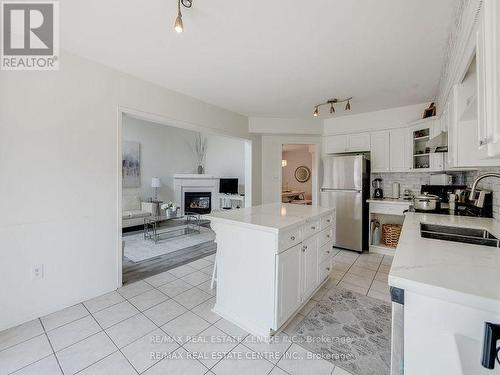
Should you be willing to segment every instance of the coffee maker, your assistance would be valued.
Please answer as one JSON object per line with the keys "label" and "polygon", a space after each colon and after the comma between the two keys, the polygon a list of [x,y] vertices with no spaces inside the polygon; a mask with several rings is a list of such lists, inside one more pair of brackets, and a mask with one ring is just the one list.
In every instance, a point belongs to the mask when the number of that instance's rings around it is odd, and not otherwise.
{"label": "coffee maker", "polygon": [[378,199],[382,199],[383,197],[382,183],[382,179],[380,178],[375,178],[372,182],[372,187],[374,188],[373,193],[373,198]]}

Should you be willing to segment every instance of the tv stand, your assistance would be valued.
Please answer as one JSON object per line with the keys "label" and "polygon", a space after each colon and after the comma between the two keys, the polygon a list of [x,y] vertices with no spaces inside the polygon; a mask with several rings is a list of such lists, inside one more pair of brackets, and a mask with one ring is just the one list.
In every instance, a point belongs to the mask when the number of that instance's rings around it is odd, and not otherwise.
{"label": "tv stand", "polygon": [[227,194],[219,193],[218,195],[219,203],[219,207],[222,209],[226,210],[240,208],[244,208],[245,206],[245,197],[244,195],[236,194]]}

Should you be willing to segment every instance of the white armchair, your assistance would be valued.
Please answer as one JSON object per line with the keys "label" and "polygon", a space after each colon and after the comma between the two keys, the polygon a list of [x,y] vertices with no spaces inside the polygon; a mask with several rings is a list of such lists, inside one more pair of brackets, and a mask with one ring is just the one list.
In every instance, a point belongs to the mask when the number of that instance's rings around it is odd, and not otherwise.
{"label": "white armchair", "polygon": [[150,202],[141,202],[138,195],[128,195],[124,194],[122,198],[122,228],[140,225],[144,224],[144,218],[147,217],[152,216],[155,210],[155,204]]}

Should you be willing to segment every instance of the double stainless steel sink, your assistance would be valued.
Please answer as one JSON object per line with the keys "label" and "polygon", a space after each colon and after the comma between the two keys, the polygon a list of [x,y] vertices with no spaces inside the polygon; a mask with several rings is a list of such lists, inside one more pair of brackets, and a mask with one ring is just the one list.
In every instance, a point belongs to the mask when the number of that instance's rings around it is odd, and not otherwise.
{"label": "double stainless steel sink", "polygon": [[473,228],[459,227],[447,226],[422,223],[420,225],[421,237],[449,241],[495,247],[500,247],[500,240],[486,230]]}

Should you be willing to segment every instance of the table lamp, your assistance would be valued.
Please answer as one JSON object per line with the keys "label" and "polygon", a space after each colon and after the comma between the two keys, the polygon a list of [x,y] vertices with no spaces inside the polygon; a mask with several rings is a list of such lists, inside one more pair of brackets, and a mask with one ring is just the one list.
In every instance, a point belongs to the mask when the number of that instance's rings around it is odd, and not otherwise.
{"label": "table lamp", "polygon": [[161,186],[161,183],[160,178],[156,177],[152,177],[151,187],[153,188],[154,194],[154,201],[158,201],[158,190]]}

